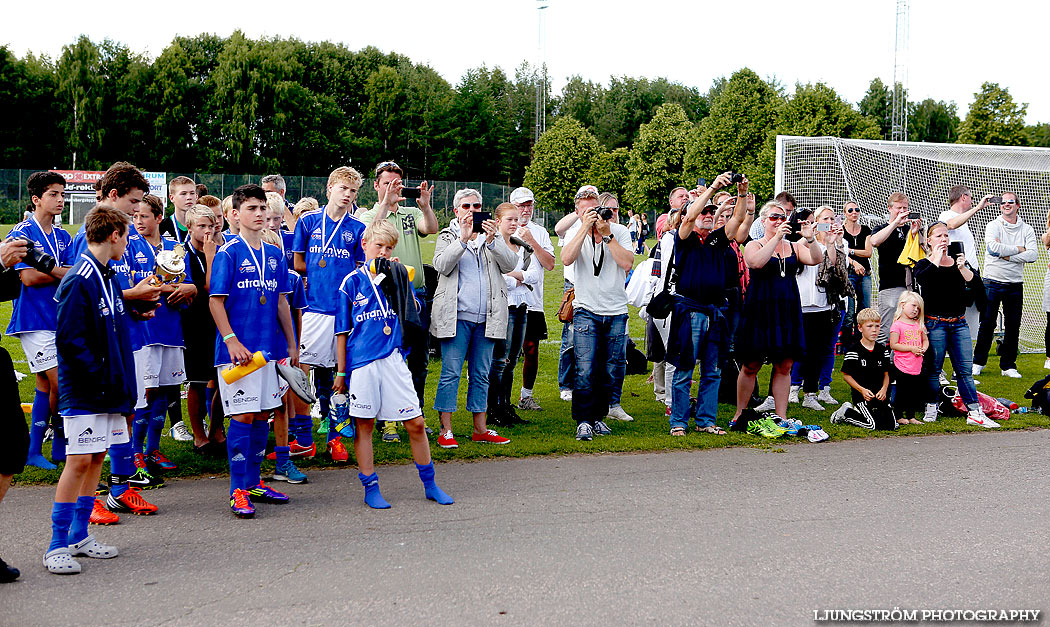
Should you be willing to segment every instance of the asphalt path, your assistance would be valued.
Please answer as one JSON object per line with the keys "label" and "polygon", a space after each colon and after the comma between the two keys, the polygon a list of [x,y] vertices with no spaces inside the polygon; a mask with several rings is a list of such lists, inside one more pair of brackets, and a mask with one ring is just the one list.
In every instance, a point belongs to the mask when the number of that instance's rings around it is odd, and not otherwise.
{"label": "asphalt path", "polygon": [[393,509],[376,512],[365,507],[355,469],[313,470],[309,484],[286,487],[294,502],[283,506],[259,505],[256,520],[234,520],[227,507],[225,477],[179,480],[146,495],[162,509],[153,517],[124,516],[118,526],[91,529],[122,552],[114,561],[81,559],[85,572],[74,576],[49,575],[40,560],[49,539],[52,488],[18,486],[0,505],[0,555],[24,572],[20,582],[0,586],[0,625],[285,625],[526,624],[813,625],[815,612],[830,609],[1046,609],[1050,577],[1050,430],[888,438],[784,446],[781,450],[735,449],[647,454],[595,455],[440,464],[436,479],[457,501],[445,507],[426,501],[412,466],[381,467],[381,486]]}

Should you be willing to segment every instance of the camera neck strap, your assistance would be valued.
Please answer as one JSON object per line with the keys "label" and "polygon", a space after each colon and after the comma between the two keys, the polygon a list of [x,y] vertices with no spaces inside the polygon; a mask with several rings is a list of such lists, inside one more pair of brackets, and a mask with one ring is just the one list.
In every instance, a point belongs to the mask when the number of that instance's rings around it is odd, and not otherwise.
{"label": "camera neck strap", "polygon": [[[600,246],[594,239],[593,233],[597,233],[594,230],[590,238],[593,250],[592,259],[593,275],[597,277],[600,273],[604,263],[606,250],[607,249],[603,241]],[[599,247],[600,249],[600,257],[599,254]]]}

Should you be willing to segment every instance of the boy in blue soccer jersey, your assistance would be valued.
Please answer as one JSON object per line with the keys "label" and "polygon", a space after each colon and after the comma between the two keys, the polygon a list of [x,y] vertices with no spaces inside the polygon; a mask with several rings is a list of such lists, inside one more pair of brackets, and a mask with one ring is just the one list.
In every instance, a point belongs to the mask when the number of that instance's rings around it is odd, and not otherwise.
{"label": "boy in blue soccer jersey", "polygon": [[86,251],[63,279],[58,288],[56,343],[58,359],[59,408],[68,438],[66,464],[58,483],[52,510],[52,539],[43,559],[44,567],[53,574],[76,574],[82,567],[74,558],[81,555],[104,559],[118,556],[117,548],[99,543],[87,530],[95,499],[94,493],[107,447],[128,442],[128,424],[125,416],[130,412],[135,390],[135,374],[128,327],[130,313],[121,295],[121,287],[109,262],[121,260],[127,245],[128,221],[126,214],[100,204],[85,216]]}
{"label": "boy in blue soccer jersey", "polygon": [[15,266],[23,285],[19,297],[15,300],[7,333],[18,337],[25,353],[30,371],[36,376],[36,388],[31,415],[29,455],[25,464],[47,469],[56,469],[55,465],[44,457],[41,450],[45,432],[49,422],[54,422],[56,434],[52,447],[52,459],[57,462],[64,458],[64,437],[61,430],[61,421],[56,419],[58,403],[57,356],[55,345],[56,309],[54,298],[59,282],[74,262],[70,236],[64,229],[53,226],[54,217],[61,214],[64,202],[65,179],[55,172],[36,172],[28,178],[27,185],[34,209],[29,219],[17,225],[9,235],[13,237],[22,237],[33,241],[35,248],[53,257],[57,263],[53,269],[46,273],[23,262]]}
{"label": "boy in blue soccer jersey", "polygon": [[338,289],[344,278],[364,261],[361,238],[366,226],[350,213],[362,182],[362,176],[353,168],[339,167],[330,174],[327,185],[328,204],[316,211],[303,214],[296,225],[292,249],[294,256],[294,268],[305,280],[308,305],[303,317],[301,361],[306,371],[311,367],[315,367],[315,383],[323,417],[329,420],[329,452],[334,462],[346,462],[348,454],[330,418],[329,406],[336,347],[334,328]]}
{"label": "boy in blue soccer jersey", "polygon": [[[175,470],[176,466],[160,450],[159,445],[165,422],[172,388],[177,392],[185,380],[184,343],[179,310],[192,302],[198,290],[191,281],[176,284],[161,284],[162,294],[153,318],[145,322],[149,332],[149,343],[143,348],[145,355],[142,364],[144,371],[140,373],[145,382],[146,396],[146,408],[136,413],[132,434],[132,442],[136,469],[147,468],[152,475]],[[136,211],[133,222],[139,234],[149,246],[149,265],[155,267],[157,255],[164,251],[173,251],[179,244],[174,240],[162,237],[159,228],[163,213],[162,199],[148,194]]]}
{"label": "boy in blue soccer jersey", "polygon": [[[291,459],[291,448],[289,440],[295,433],[290,430],[289,418],[296,415],[295,406],[303,406],[305,413],[309,410],[290,388],[283,378],[279,378],[282,403],[274,412],[273,428],[275,440],[274,451],[265,458],[276,462],[274,480],[295,484],[308,482],[307,475],[298,469]],[[302,310],[306,308],[306,296],[301,277],[293,270],[288,269],[288,298],[297,344],[300,338]],[[268,227],[262,231],[262,240],[266,243],[280,248],[282,244],[280,230],[273,230],[273,196],[281,197],[273,192],[267,192],[269,207]],[[312,425],[308,420],[305,432],[310,433]],[[277,362],[287,365],[287,358]]]}
{"label": "boy in blue soccer jersey", "polygon": [[[427,498],[442,504],[452,504],[453,500],[436,485],[424,420],[403,351],[403,327],[381,286],[383,281],[392,281],[392,276],[371,273],[368,264],[375,258],[389,259],[398,239],[398,230],[385,219],[373,221],[365,230],[361,244],[366,264],[348,275],[340,286],[335,330],[337,334],[337,370],[332,391],[348,394],[350,415],[355,421],[354,449],[359,469],[359,479],[365,489],[365,501],[371,508],[382,509],[391,507],[380,491],[374,467],[372,437],[375,419],[404,423],[410,439],[412,453]],[[403,266],[396,264],[390,270],[404,273],[403,280],[410,292],[411,285]],[[413,294],[407,302],[415,304]]]}
{"label": "boy in blue soccer jersey", "polygon": [[[218,382],[225,413],[232,416],[226,439],[231,476],[230,507],[236,517],[251,518],[255,513],[254,502],[287,503],[289,497],[265,485],[261,480],[260,471],[269,431],[268,420],[270,412],[282,403],[275,362],[287,357],[291,366],[298,366],[299,351],[288,302],[288,275],[280,248],[261,242],[267,209],[265,192],[257,185],[249,184],[237,188],[233,193],[231,214],[240,224],[240,235],[228,242],[216,253],[210,281],[210,309],[217,328],[215,363],[219,373]],[[264,366],[230,383],[222,377],[222,372],[232,366],[250,363],[256,350],[268,353],[268,360]]]}

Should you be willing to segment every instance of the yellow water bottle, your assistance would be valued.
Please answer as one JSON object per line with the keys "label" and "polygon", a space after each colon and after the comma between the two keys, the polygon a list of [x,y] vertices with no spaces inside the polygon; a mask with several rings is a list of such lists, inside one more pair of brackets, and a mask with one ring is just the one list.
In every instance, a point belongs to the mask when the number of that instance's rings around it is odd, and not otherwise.
{"label": "yellow water bottle", "polygon": [[[415,266],[405,265],[408,275],[409,281],[414,281],[415,270],[416,272]],[[370,263],[369,268],[372,273],[375,274],[377,273],[376,266],[376,261],[374,258]]]}
{"label": "yellow water bottle", "polygon": [[267,362],[269,358],[268,354],[261,351],[256,351],[249,362],[228,368],[222,372],[222,377],[227,384],[231,384],[243,377],[263,367]]}

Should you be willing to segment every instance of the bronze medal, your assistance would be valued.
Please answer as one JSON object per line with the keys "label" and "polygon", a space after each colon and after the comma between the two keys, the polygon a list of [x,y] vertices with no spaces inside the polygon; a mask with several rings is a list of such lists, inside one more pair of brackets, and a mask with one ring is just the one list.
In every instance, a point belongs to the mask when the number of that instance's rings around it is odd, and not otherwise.
{"label": "bronze medal", "polygon": [[267,301],[267,299],[265,295],[261,295],[259,298],[259,300],[260,304],[265,305]]}
{"label": "bronze medal", "polygon": [[384,326],[383,330],[384,334],[389,335],[392,333],[392,328],[388,325]]}
{"label": "bronze medal", "polygon": [[325,259],[323,257],[318,263],[319,267],[323,268],[326,267],[327,264]]}

